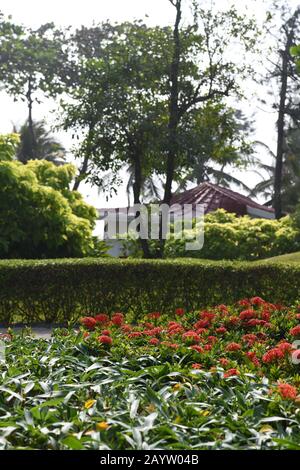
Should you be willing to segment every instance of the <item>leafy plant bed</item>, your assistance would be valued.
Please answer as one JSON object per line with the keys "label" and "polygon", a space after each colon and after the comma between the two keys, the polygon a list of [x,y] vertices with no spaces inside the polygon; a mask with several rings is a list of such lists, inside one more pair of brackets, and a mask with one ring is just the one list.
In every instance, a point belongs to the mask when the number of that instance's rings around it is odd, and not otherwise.
{"label": "leafy plant bed", "polygon": [[254,298],[242,301],[232,307],[221,305],[202,312],[185,312],[178,308],[172,318],[153,312],[135,325],[128,324],[122,314],[115,314],[110,317],[104,314],[82,318],[80,331],[69,329],[57,329],[50,340],[31,338],[29,330],[18,336],[11,332],[2,338],[5,343],[5,358],[0,365],[0,446],[4,449],[267,449],[300,449],[299,352],[296,341],[300,336],[300,313],[297,307],[289,309]]}

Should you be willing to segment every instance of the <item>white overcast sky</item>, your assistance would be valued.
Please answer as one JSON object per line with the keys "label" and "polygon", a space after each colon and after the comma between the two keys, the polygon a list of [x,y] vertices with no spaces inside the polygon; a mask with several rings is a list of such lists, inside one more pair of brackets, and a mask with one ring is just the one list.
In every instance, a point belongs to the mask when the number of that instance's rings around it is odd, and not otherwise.
{"label": "white overcast sky", "polygon": [[[143,19],[149,24],[156,24],[163,25],[173,23],[174,11],[168,0],[52,0],[48,1],[34,0],[0,0],[0,10],[6,15],[12,15],[14,22],[37,28],[40,24],[53,21],[59,26],[73,25],[72,26],[88,25],[106,20],[115,21],[131,20],[136,18]],[[255,114],[256,138],[265,142],[274,149],[276,135],[274,131],[276,119],[276,114],[262,111],[256,99],[252,99],[243,109],[248,115]],[[22,103],[16,103],[2,91],[0,97],[0,133],[10,132],[12,128],[12,123],[21,124],[26,118],[26,106]],[[122,187],[117,196],[107,202],[104,195],[98,195],[95,189],[85,185],[82,189],[87,200],[98,207],[113,206],[124,206],[128,204],[124,189]],[[259,19],[264,17],[269,0],[216,0],[216,4],[223,7],[230,3],[243,8],[247,8],[250,13],[254,13]],[[35,107],[35,119],[45,118],[47,122],[51,122],[53,103],[46,102]],[[250,186],[255,184],[257,178],[253,173],[247,172],[237,174]],[[70,147],[70,139],[68,135],[60,134],[60,138],[67,148]],[[289,5],[296,6],[300,1],[292,0],[286,0]],[[254,90],[249,90],[251,94]]]}

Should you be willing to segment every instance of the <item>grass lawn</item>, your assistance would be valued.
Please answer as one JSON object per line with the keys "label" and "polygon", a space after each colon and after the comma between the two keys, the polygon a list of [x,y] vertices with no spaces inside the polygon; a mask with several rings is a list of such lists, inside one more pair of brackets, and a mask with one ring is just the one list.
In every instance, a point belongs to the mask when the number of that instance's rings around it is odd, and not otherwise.
{"label": "grass lawn", "polygon": [[268,260],[263,260],[266,261],[288,263],[300,263],[300,252],[294,252],[296,253],[292,253],[279,256],[267,259]]}

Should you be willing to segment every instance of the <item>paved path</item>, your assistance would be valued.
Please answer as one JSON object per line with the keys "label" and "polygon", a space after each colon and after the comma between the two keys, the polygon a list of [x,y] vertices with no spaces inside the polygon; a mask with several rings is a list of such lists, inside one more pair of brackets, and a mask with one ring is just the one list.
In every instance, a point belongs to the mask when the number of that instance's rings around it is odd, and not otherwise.
{"label": "paved path", "polygon": [[[34,336],[38,338],[50,338],[51,336],[52,330],[56,327],[54,326],[34,326],[30,328]],[[15,326],[17,327],[12,327],[13,331],[17,332],[15,333],[20,333],[24,327],[22,326]],[[7,332],[7,328],[1,327],[0,328],[0,334],[2,334]]]}

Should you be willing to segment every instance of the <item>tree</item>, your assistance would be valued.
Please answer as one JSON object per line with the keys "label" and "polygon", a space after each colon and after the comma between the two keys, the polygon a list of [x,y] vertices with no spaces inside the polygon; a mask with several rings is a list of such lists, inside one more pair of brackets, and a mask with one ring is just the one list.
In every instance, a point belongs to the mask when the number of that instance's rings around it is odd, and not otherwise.
{"label": "tree", "polygon": [[[232,46],[234,41],[240,41],[240,52],[242,58],[242,50],[249,51],[254,44],[257,31],[253,20],[249,20],[237,14],[236,10],[232,8],[224,12],[215,11],[213,4],[209,9],[199,8],[194,1],[194,23],[188,28],[181,27],[183,0],[167,0],[175,7],[175,21],[173,30],[172,61],[170,65],[170,77],[167,164],[164,202],[169,204],[172,194],[172,184],[174,180],[175,170],[180,164],[181,143],[179,143],[180,126],[184,126],[185,120],[189,120],[194,115],[196,120],[206,104],[221,103],[224,97],[237,94],[239,90],[239,81],[243,76],[243,68],[245,64],[236,64],[226,58],[227,50]],[[183,65],[184,57],[190,67],[189,75]]]}
{"label": "tree", "polygon": [[[272,200],[275,211],[276,218],[282,217],[283,213],[283,195],[284,185],[283,178],[289,171],[284,167],[288,162],[289,157],[286,153],[289,147],[287,142],[288,134],[295,128],[299,127],[300,121],[299,107],[297,98],[300,88],[300,81],[296,71],[296,62],[291,53],[291,49],[297,44],[300,39],[300,6],[294,12],[284,3],[281,7],[275,2],[274,7],[275,12],[274,15],[277,22],[277,13],[279,12],[281,24],[279,33],[275,35],[276,43],[276,53],[275,58],[268,59],[271,66],[271,70],[269,70],[266,81],[275,83],[278,90],[278,94],[272,108],[278,113],[277,125],[277,140],[275,156],[275,166],[274,171]],[[272,28],[270,28],[272,36],[273,34]]]}
{"label": "tree", "polygon": [[[85,162],[89,161],[90,169],[89,180],[100,187],[105,183],[110,189],[115,187],[119,180],[119,169],[131,167],[134,174],[133,191],[135,205],[140,203],[143,182],[153,174],[158,165],[161,139],[160,135],[163,131],[163,117],[165,113],[165,103],[160,96],[160,85],[163,69],[158,59],[167,53],[164,49],[168,38],[166,30],[158,28],[149,28],[137,22],[132,24],[126,23],[114,27],[103,46],[101,59],[85,59],[81,72],[81,86],[74,89],[75,104],[65,104],[65,128],[73,128],[86,134],[79,151],[84,157]],[[141,240],[146,255],[149,256],[146,240]],[[105,171],[110,178],[103,178]]]}
{"label": "tree", "polygon": [[[299,202],[300,192],[300,133],[299,129],[290,128],[286,131],[285,136],[284,152],[281,185],[281,207],[283,213],[293,213]],[[258,194],[262,194],[268,201],[268,205],[273,205],[276,155],[271,149],[262,142],[258,142],[259,146],[263,146],[266,150],[268,154],[273,161],[271,164],[266,164],[259,162],[256,163],[257,167],[257,172],[263,179],[251,190],[251,195],[257,196]],[[262,176],[262,172],[267,174],[266,178]]]}
{"label": "tree", "polygon": [[[44,121],[32,122],[35,139],[35,159],[50,161],[57,165],[61,165],[65,163],[65,149],[51,134],[46,128]],[[20,143],[17,149],[16,155],[17,159],[23,163],[26,163],[32,159],[31,133],[27,120],[21,127],[20,129],[15,128],[14,132],[20,134]]]}
{"label": "tree", "polygon": [[179,131],[179,138],[180,151],[186,153],[186,168],[179,180],[175,180],[179,185],[176,192],[185,189],[189,182],[194,182],[198,185],[205,181],[213,181],[224,186],[229,186],[231,183],[237,185],[247,191],[251,190],[239,180],[226,171],[226,168],[232,164],[236,166],[245,166],[250,158],[253,150],[249,138],[252,131],[251,123],[247,121],[241,112],[228,107],[221,103],[215,103],[207,102],[202,108],[192,111],[185,121],[185,127]]}
{"label": "tree", "polygon": [[80,257],[93,254],[95,247],[95,242],[92,233],[96,218],[96,210],[84,202],[81,195],[68,189],[75,173],[75,168],[71,165],[57,166],[49,162],[36,160],[30,161],[27,165],[14,161],[0,161],[0,258],[41,258],[64,257]]}
{"label": "tree", "polygon": [[23,27],[16,25],[12,22],[10,17],[6,19],[0,10],[0,82],[6,79],[7,75],[12,73],[14,69],[12,58],[12,51],[11,47],[12,43],[19,41],[24,31]]}
{"label": "tree", "polygon": [[0,63],[2,70],[0,78],[5,87],[5,91],[13,96],[15,100],[20,100],[26,102],[28,111],[28,135],[30,139],[27,144],[30,159],[37,157],[37,144],[34,130],[33,113],[33,106],[35,102],[39,103],[42,96],[53,97],[58,93],[63,92],[63,83],[61,78],[64,74],[65,66],[67,62],[67,52],[64,48],[65,42],[64,34],[51,23],[46,24],[41,26],[35,30],[18,27],[8,22],[4,27],[5,31],[13,31],[13,34],[2,34]]}
{"label": "tree", "polygon": [[[206,106],[225,105],[224,98],[239,91],[236,76],[242,72],[242,68],[225,59],[225,52],[240,35],[247,38],[246,47],[254,46],[251,37],[254,27],[252,20],[247,22],[232,9],[228,12],[215,14],[211,10],[198,12],[203,22],[202,28],[196,23],[180,29],[181,2],[177,2],[180,9],[175,33],[171,28],[150,28],[140,22],[122,24],[97,30],[102,31],[101,46],[97,46],[97,58],[81,57],[80,85],[71,90],[75,104],[65,104],[65,128],[72,128],[85,136],[80,151],[88,165],[88,180],[100,186],[109,179],[102,177],[105,172],[110,174],[109,187],[110,191],[118,184],[120,167],[132,168],[134,175],[132,184],[135,204],[141,202],[143,182],[157,174],[165,180],[163,202],[169,203],[173,181],[180,180],[183,172],[190,168],[191,158],[191,141],[198,142],[197,137]],[[89,35],[85,30],[85,38],[94,44],[94,29]],[[179,70],[177,62],[178,49],[176,44],[178,33],[180,41]],[[142,242],[147,257],[147,243]],[[231,151],[232,161],[238,155]],[[107,37],[103,40],[103,29]],[[198,151],[193,147],[194,156]]]}

